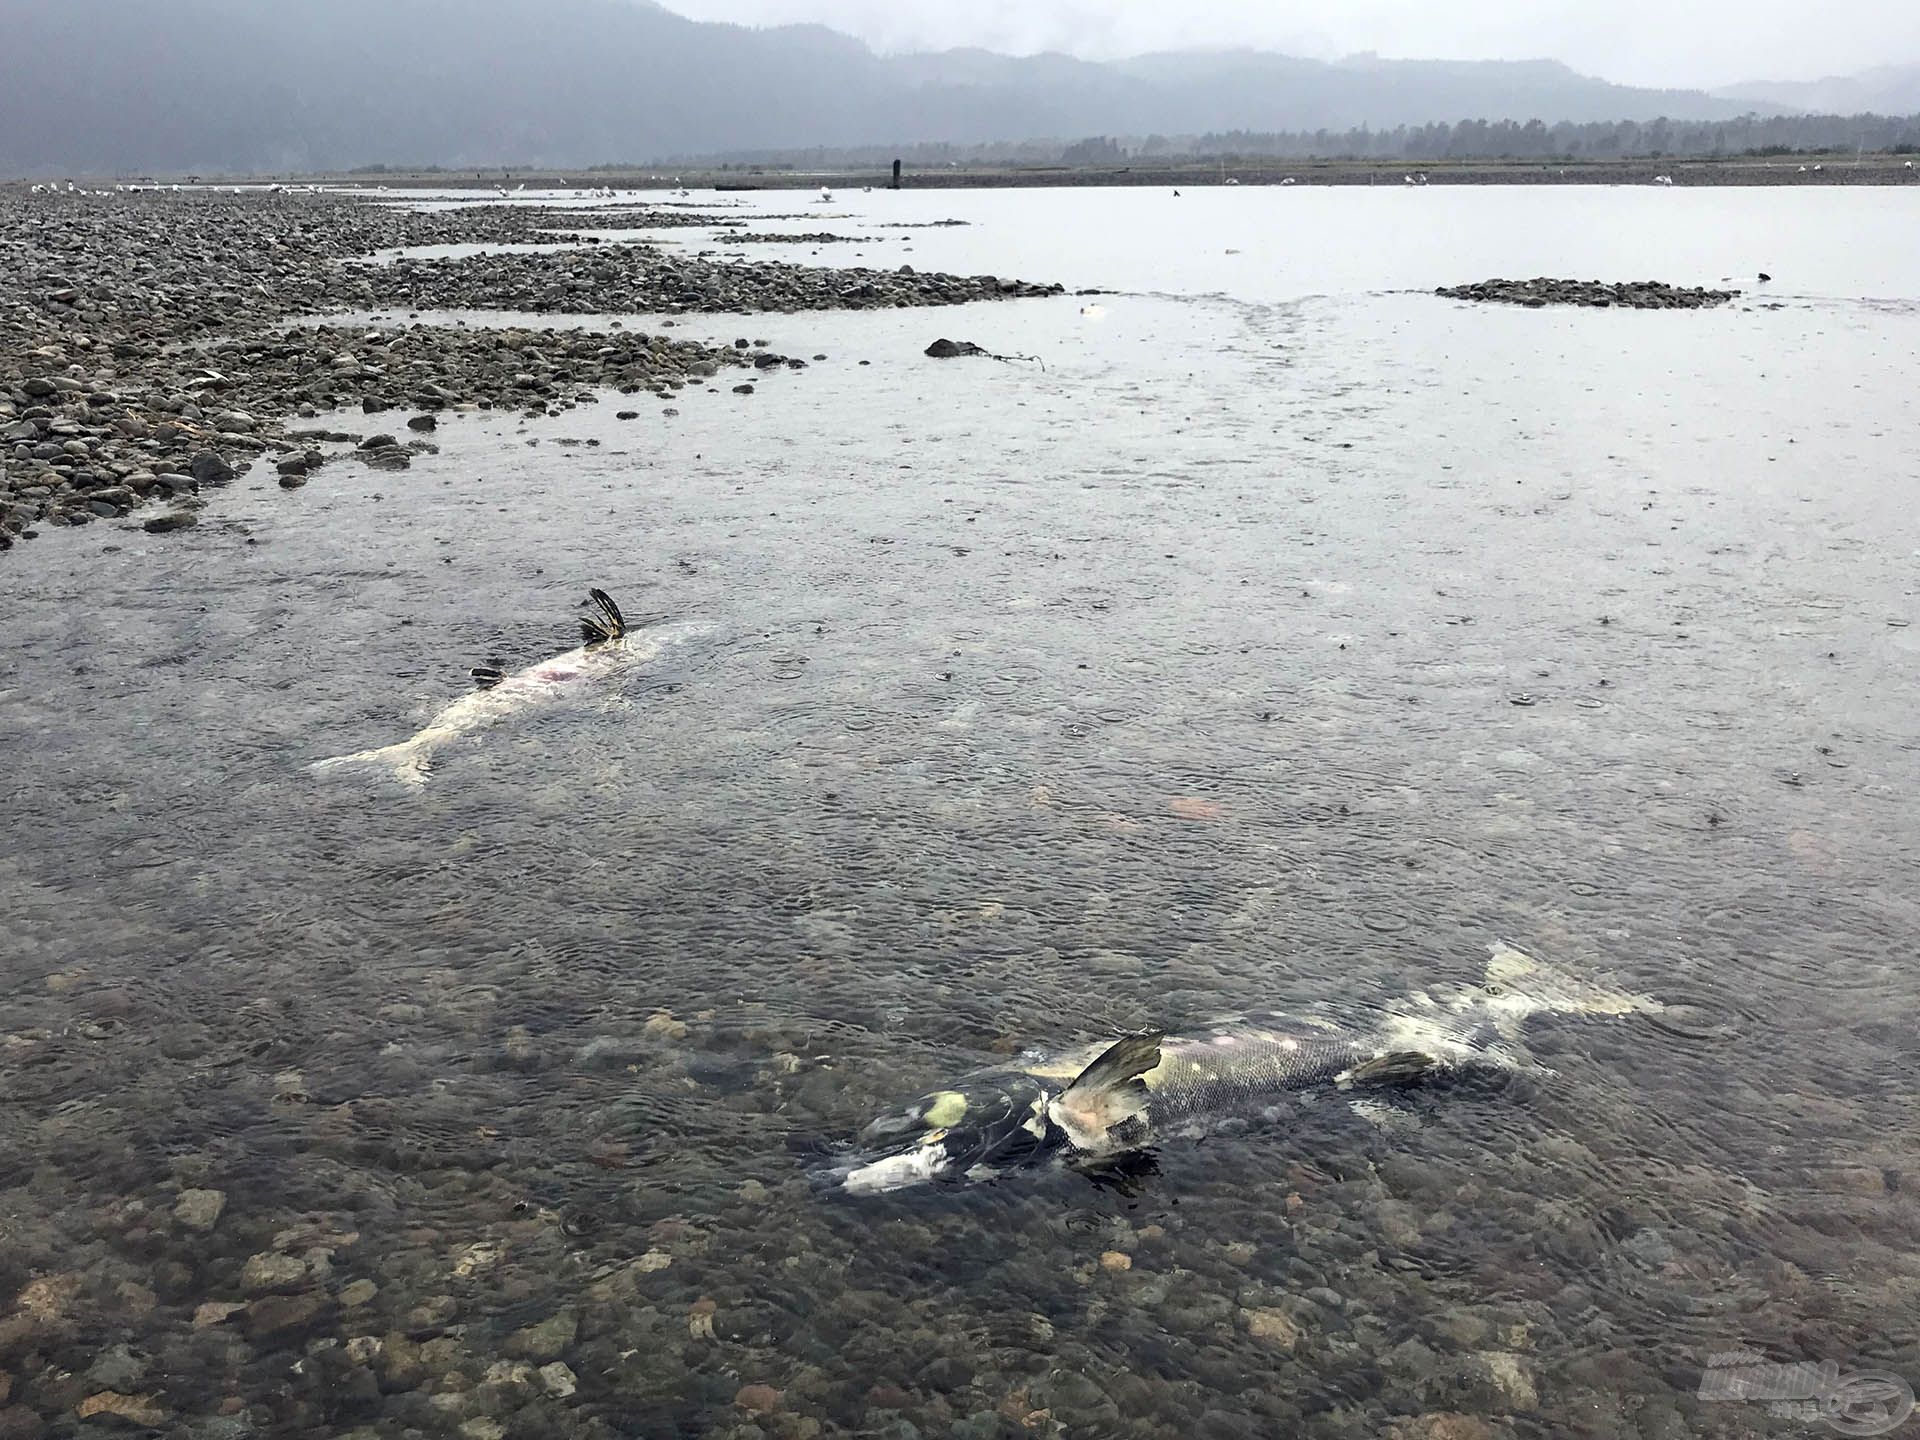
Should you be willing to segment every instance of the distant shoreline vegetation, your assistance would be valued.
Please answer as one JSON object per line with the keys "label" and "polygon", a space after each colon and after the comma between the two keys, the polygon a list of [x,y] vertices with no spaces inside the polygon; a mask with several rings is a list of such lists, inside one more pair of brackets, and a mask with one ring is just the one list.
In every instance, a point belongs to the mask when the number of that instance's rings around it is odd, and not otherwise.
{"label": "distant shoreline vegetation", "polygon": [[[1057,164],[1072,167],[1250,159],[1437,162],[1451,160],[1562,162],[1675,159],[1744,159],[1851,153],[1920,156],[1920,114],[1900,116],[1756,115],[1709,121],[1526,122],[1473,120],[1377,129],[1361,126],[1343,131],[1223,132],[1186,136],[1096,137],[973,144],[879,145],[734,152],[677,158],[659,163],[725,170],[743,168],[812,170],[885,166],[896,158],[913,167]],[[624,170],[632,165],[606,165],[599,169]]]}

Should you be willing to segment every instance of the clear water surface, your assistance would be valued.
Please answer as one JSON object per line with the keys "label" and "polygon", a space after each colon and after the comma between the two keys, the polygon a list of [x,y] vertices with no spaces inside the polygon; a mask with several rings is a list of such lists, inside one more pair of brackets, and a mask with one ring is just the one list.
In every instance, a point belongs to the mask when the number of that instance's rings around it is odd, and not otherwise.
{"label": "clear water surface", "polygon": [[[554,417],[452,416],[408,474],[333,464],[297,493],[249,476],[179,536],[103,524],[50,534],[0,559],[0,994],[0,1413],[68,1435],[89,1395],[141,1396],[161,1434],[1148,1436],[1804,1435],[1816,1421],[1698,1392],[1707,1358],[1734,1349],[1920,1381],[1920,1093],[1915,710],[1920,273],[1909,257],[1919,191],[1642,190],[844,192],[798,229],[860,230],[897,263],[1061,281],[1119,293],[938,311],[683,318],[674,332],[827,357],[734,392],[603,398]],[[1330,1105],[1161,1152],[1158,1173],[1116,1191],[1061,1173],[854,1204],[809,1184],[809,1159],[884,1104],[1021,1049],[1282,1004],[1361,1022],[1407,990],[1471,984],[1495,938],[1667,998],[1662,1020],[1540,1024],[1530,1039],[1551,1073],[1417,1100],[1409,1122],[1383,1132]],[[590,583],[683,638],[613,692],[541,710],[443,754],[424,792],[309,774],[309,760],[400,738],[465,691],[470,664],[522,665],[572,645],[572,613]],[[1699,314],[1517,310],[1440,301],[1433,285],[1529,273],[1744,284],[1736,304]],[[940,334],[1034,362],[926,360]]]}

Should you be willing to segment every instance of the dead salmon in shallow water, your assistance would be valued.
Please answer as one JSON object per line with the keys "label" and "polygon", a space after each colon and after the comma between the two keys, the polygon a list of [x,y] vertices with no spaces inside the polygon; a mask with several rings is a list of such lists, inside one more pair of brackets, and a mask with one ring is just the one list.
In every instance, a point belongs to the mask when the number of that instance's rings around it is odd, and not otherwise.
{"label": "dead salmon in shallow water", "polygon": [[644,635],[630,633],[616,603],[601,589],[588,592],[595,614],[582,618],[583,645],[511,674],[480,667],[470,672],[480,688],[443,709],[420,732],[396,744],[316,761],[309,768],[320,774],[359,770],[386,774],[414,790],[426,786],[434,753],[446,746],[537,706],[599,686],[659,655],[670,637],[655,632]]}
{"label": "dead salmon in shallow water", "polygon": [[861,1133],[853,1158],[833,1165],[827,1178],[851,1194],[878,1194],[932,1181],[986,1181],[1018,1169],[1051,1162],[1100,1162],[1147,1148],[1160,1138],[1204,1134],[1213,1122],[1260,1113],[1283,1094],[1328,1088],[1348,1093],[1360,1110],[1370,1097],[1433,1078],[1482,1070],[1515,1070],[1533,1066],[1519,1037],[1523,1021],[1536,1013],[1605,1018],[1664,1011],[1663,1002],[1571,975],[1502,942],[1493,946],[1483,985],[1442,997],[1415,991],[1363,1029],[1312,1016],[1255,1013],[1177,1035],[1154,1031],[1094,1043],[1058,1054],[1028,1054],[1010,1066],[976,1073],[873,1120]]}

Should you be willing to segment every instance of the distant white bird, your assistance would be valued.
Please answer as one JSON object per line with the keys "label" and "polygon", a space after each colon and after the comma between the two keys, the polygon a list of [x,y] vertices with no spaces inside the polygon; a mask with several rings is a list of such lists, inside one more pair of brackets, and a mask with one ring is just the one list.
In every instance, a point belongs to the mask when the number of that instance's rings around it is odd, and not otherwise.
{"label": "distant white bird", "polygon": [[1229,186],[1237,186],[1241,183],[1237,178],[1229,177],[1224,183]]}
{"label": "distant white bird", "polygon": [[1662,185],[1670,186],[1674,184],[1673,176],[1663,174],[1654,176],[1654,183]]}
{"label": "distant white bird", "polygon": [[820,203],[832,203],[834,197],[830,188],[822,187],[818,198]]}
{"label": "distant white bird", "polygon": [[1822,163],[1816,163],[1812,168],[1814,172],[1821,172],[1824,168]]}
{"label": "distant white bird", "polygon": [[1294,185],[1296,181],[1295,177],[1288,176],[1282,179],[1280,184],[1284,186]]}

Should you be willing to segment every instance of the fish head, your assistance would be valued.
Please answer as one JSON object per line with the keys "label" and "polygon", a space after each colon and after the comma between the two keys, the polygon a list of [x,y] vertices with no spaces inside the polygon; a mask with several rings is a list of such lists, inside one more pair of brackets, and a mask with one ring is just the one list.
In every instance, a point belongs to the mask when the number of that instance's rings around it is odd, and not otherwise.
{"label": "fish head", "polygon": [[1035,1162],[1064,1148],[1065,1136],[1048,1118],[1049,1089],[1041,1080],[1020,1072],[1000,1072],[970,1078],[954,1088],[935,1091],[876,1116],[859,1132],[855,1159],[836,1168],[840,1188],[852,1194],[878,1194],[936,1181],[969,1183],[991,1179],[1004,1170]]}

